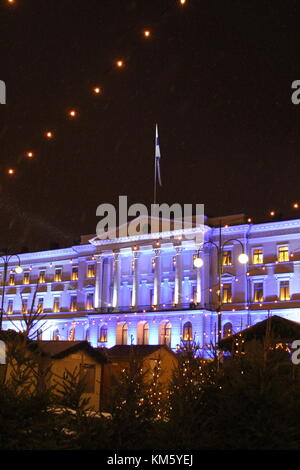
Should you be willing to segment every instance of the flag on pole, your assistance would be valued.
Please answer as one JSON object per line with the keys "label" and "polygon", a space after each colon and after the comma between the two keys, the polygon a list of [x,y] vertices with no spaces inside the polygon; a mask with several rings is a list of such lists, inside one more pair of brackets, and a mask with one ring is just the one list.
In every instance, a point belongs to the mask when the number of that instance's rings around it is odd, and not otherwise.
{"label": "flag on pole", "polygon": [[160,158],[161,158],[159,142],[158,133],[158,126],[156,123],[156,129],[155,148],[155,169],[158,180],[160,186],[162,186],[160,168]]}

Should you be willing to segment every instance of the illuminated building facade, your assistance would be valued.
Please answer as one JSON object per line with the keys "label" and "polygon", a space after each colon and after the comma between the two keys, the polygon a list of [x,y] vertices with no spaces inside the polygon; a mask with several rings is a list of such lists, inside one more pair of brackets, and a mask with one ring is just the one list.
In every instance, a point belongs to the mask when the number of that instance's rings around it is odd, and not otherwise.
{"label": "illuminated building facade", "polygon": [[[100,240],[93,236],[82,237],[82,244],[68,248],[34,253],[19,254],[23,273],[16,274],[11,263],[6,283],[3,322],[4,329],[20,327],[21,315],[29,311],[34,297],[34,310],[40,312],[43,318],[35,330],[40,340],[87,340],[95,347],[111,347],[117,344],[166,344],[175,349],[183,341],[194,339],[207,355],[210,345],[216,343],[218,336],[217,306],[219,292],[217,253],[215,247],[208,245],[201,255],[204,265],[197,269],[193,263],[200,247],[195,241],[186,238],[186,231],[181,231],[117,238],[113,240]],[[206,219],[203,225],[194,229],[201,231],[204,241],[227,242],[221,254],[222,269],[221,288],[221,318],[222,336],[237,332],[264,319],[272,313],[296,321],[300,321],[300,220],[253,224],[233,222],[231,218],[225,218],[220,221]],[[237,259],[242,250],[241,245],[236,240],[240,241],[249,257],[248,264],[240,264]],[[222,228],[216,226],[221,222]]]}

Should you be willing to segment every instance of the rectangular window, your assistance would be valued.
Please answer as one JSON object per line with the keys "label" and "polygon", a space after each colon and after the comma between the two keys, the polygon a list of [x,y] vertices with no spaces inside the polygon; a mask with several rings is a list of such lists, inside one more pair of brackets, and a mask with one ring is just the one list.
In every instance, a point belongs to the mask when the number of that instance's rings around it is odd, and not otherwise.
{"label": "rectangular window", "polygon": [[71,300],[70,309],[71,312],[76,312],[77,310],[77,296],[75,295],[73,296],[71,296]]}
{"label": "rectangular window", "polygon": [[73,281],[77,281],[78,279],[78,267],[73,267],[72,270],[71,280]]}
{"label": "rectangular window", "polygon": [[173,257],[172,267],[173,271],[176,271],[176,256]]}
{"label": "rectangular window", "polygon": [[15,276],[14,274],[10,274],[9,277],[9,283],[8,281],[9,286],[11,286],[15,285]]}
{"label": "rectangular window", "polygon": [[281,246],[279,247],[278,248],[278,262],[285,262],[289,261],[289,251],[288,246]]}
{"label": "rectangular window", "polygon": [[95,278],[95,264],[90,264],[88,265],[87,276],[89,278]]}
{"label": "rectangular window", "polygon": [[96,369],[94,364],[80,364],[80,378],[85,384],[85,393],[94,393],[95,389],[95,375]]}
{"label": "rectangular window", "polygon": [[40,271],[38,281],[38,283],[45,283],[45,271],[43,270],[44,271]]}
{"label": "rectangular window", "polygon": [[23,284],[29,284],[30,280],[30,277],[29,272],[25,272],[24,275],[23,280]]}
{"label": "rectangular window", "polygon": [[254,283],[254,290],[253,301],[256,302],[263,302],[263,283]]}
{"label": "rectangular window", "polygon": [[222,302],[225,303],[231,303],[232,301],[232,285],[229,283],[225,283],[224,285],[223,283],[222,294]]}
{"label": "rectangular window", "polygon": [[28,299],[22,299],[22,314],[27,314],[28,312]]}
{"label": "rectangular window", "polygon": [[43,298],[39,298],[38,300],[37,307],[37,313],[39,314],[43,313],[43,307],[44,309],[43,304],[44,300]]}
{"label": "rectangular window", "polygon": [[229,250],[225,251],[223,251],[222,256],[222,262],[223,266],[227,266],[232,265],[232,252]]}
{"label": "rectangular window", "polygon": [[92,310],[93,308],[93,293],[89,293],[88,295],[87,293],[86,309],[87,310]]}
{"label": "rectangular window", "polygon": [[280,281],[280,300],[285,301],[290,300],[290,296],[289,281]]}
{"label": "rectangular window", "polygon": [[11,299],[8,300],[7,312],[8,314],[12,314],[13,312],[13,300]]}
{"label": "rectangular window", "polygon": [[60,268],[56,268],[58,269],[55,269],[54,281],[57,282],[63,281],[62,280],[62,269]]}
{"label": "rectangular window", "polygon": [[253,264],[263,264],[263,250],[261,249],[254,249],[253,252]]}
{"label": "rectangular window", "polygon": [[60,312],[60,299],[59,297],[55,297],[53,303],[53,312],[56,312],[54,313]]}

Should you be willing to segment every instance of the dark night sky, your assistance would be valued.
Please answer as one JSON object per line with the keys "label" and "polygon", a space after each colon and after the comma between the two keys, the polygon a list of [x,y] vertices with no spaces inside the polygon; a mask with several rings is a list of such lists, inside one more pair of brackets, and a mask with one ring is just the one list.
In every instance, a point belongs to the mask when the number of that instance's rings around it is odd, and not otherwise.
{"label": "dark night sky", "polygon": [[[174,0],[15,0],[14,6],[0,0],[1,41],[0,46],[0,78],[7,84],[7,105],[0,105],[0,201],[1,221],[0,245],[17,251],[25,245],[31,249],[48,248],[51,241],[66,245],[78,239],[80,234],[94,233],[97,221],[95,214],[97,206],[104,202],[116,203],[118,195],[128,195],[130,202],[152,203],[153,190],[154,139],[155,121],[159,123],[163,186],[159,193],[159,202],[204,203],[207,214],[218,215],[244,212],[255,220],[264,219],[270,209],[281,211],[285,217],[298,216],[290,211],[291,203],[299,200],[300,107],[291,103],[291,82],[300,78],[300,0],[206,0],[188,0],[183,8]],[[49,142],[42,136],[46,128],[55,132],[55,139]],[[76,120],[67,119],[66,113],[72,107],[80,113]],[[90,91],[96,84],[103,88],[103,96],[96,96]],[[125,69],[114,68],[114,60],[125,59]],[[25,159],[24,151],[35,151],[35,160]],[[153,33],[148,41],[141,35],[144,27]],[[13,178],[6,175],[9,167],[17,169]]]}

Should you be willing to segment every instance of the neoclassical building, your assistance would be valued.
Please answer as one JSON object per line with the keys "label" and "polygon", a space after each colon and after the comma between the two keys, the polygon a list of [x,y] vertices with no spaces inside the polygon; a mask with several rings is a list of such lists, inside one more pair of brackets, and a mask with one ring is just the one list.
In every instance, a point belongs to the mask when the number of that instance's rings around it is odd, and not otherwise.
{"label": "neoclassical building", "polygon": [[[40,323],[36,325],[34,335],[43,340],[87,340],[95,347],[111,347],[117,344],[166,344],[175,350],[182,341],[195,340],[207,357],[211,345],[216,343],[219,337],[234,333],[264,319],[273,313],[300,322],[300,219],[258,224],[245,223],[241,215],[216,219],[205,218],[205,223],[190,229],[154,233],[103,240],[93,236],[83,236],[80,245],[67,248],[19,255],[22,273],[15,272],[17,257],[11,258],[4,290],[4,305],[3,328],[21,328],[23,315],[28,315],[32,308],[41,314]],[[200,244],[186,235],[192,230],[199,231],[204,240]],[[248,254],[248,262],[239,263],[241,253]],[[1,266],[1,299],[3,291],[3,264]]]}

